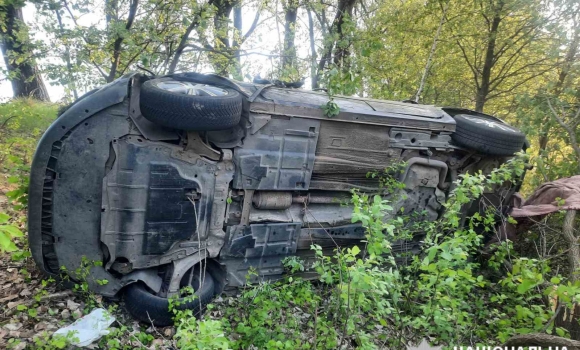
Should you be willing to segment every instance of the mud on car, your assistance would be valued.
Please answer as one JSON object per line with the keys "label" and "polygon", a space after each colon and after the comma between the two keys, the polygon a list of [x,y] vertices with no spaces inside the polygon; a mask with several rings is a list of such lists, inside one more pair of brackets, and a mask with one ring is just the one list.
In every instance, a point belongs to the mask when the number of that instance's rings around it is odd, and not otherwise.
{"label": "mud on car", "polygon": [[[254,268],[261,280],[279,279],[283,273],[282,259],[296,255],[307,261],[312,258],[311,243],[317,244],[330,253],[336,244],[350,246],[364,239],[365,229],[351,221],[352,208],[346,204],[353,188],[368,193],[379,193],[379,180],[366,174],[397,164],[406,164],[398,179],[405,184],[405,193],[394,205],[406,213],[419,212],[428,220],[436,220],[459,174],[491,171],[523,148],[526,139],[520,131],[496,118],[468,110],[350,97],[334,97],[341,113],[329,119],[320,107],[328,102],[326,93],[277,87],[271,84],[242,83],[213,75],[186,73],[151,78],[138,74],[127,75],[80,98],[54,122],[41,139],[32,164],[29,199],[29,237],[32,254],[40,269],[55,276],[60,270],[75,271],[84,260],[101,262],[91,270],[90,289],[106,297],[125,296],[126,306],[135,318],[161,326],[172,323],[167,298],[178,297],[182,287],[191,286],[199,298],[179,306],[199,312],[217,294],[244,285],[249,270]],[[420,239],[394,243],[394,251],[419,253],[421,245]],[[485,195],[486,200],[500,204],[511,195],[500,188]],[[466,212],[479,210],[476,202]]]}

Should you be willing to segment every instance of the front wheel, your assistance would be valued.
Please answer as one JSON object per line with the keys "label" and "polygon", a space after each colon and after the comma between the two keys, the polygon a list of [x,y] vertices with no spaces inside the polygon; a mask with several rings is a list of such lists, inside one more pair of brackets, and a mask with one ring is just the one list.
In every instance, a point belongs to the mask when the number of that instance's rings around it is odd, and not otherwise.
{"label": "front wheel", "polygon": [[[174,313],[170,311],[168,298],[153,294],[145,285],[140,282],[136,282],[126,287],[125,298],[125,306],[131,315],[142,322],[151,323],[156,326],[162,327],[172,325]],[[203,312],[207,304],[210,303],[215,295],[215,281],[208,271],[200,272],[197,268],[191,276],[191,286],[195,292],[195,298],[191,300],[184,298],[176,298],[175,309],[180,310],[192,310],[194,316],[199,318]],[[182,288],[187,286],[190,273],[189,272],[184,275],[181,285]]]}
{"label": "front wheel", "polygon": [[237,90],[202,84],[198,84],[166,78],[148,80],[141,86],[140,99],[140,107],[142,115],[152,122],[170,128],[191,131],[203,131],[224,130],[234,127],[239,123],[242,112],[242,96]]}

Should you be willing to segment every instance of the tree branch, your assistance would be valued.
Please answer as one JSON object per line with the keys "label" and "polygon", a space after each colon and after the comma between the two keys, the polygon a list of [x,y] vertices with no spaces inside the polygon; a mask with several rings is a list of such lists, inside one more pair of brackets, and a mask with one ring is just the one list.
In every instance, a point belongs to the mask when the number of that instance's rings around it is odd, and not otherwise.
{"label": "tree branch", "polygon": [[260,4],[259,8],[258,8],[251,26],[243,36],[240,41],[240,45],[244,43],[253,33],[257,27],[261,12],[262,8],[262,4]]}
{"label": "tree branch", "polygon": [[[111,82],[115,79],[118,67],[120,62],[121,48],[124,38],[123,36],[118,34],[113,46],[113,56],[110,69],[108,79],[107,77],[107,82]],[[135,19],[136,14],[139,0],[132,0],[130,6],[129,12],[125,28],[128,32],[132,26]]]}
{"label": "tree branch", "polygon": [[[558,114],[553,107],[548,97],[547,100],[548,106],[554,118],[563,129],[567,132],[570,139],[571,146],[572,146],[576,154],[578,165],[580,169],[580,148],[577,142],[576,134],[575,130],[562,119],[558,116]],[[580,108],[577,114],[576,112],[576,117],[580,116]]]}

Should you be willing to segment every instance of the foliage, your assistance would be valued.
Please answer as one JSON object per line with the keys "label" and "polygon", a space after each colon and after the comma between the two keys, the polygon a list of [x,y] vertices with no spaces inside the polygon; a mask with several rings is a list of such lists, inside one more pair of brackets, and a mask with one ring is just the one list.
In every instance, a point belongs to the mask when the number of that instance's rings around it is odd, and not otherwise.
{"label": "foliage", "polygon": [[72,331],[65,335],[51,335],[46,332],[43,332],[38,336],[34,338],[34,343],[35,349],[42,350],[56,350],[65,349],[69,347],[72,342],[78,342],[78,338],[75,333],[77,333]]}
{"label": "foliage", "polygon": [[[336,348],[353,344],[362,349],[389,348],[403,348],[405,344],[427,338],[436,343],[450,345],[455,344],[502,343],[515,334],[546,332],[566,336],[565,331],[552,325],[553,310],[543,300],[557,297],[568,306],[580,299],[580,283],[570,281],[552,272],[547,261],[517,256],[510,242],[504,242],[491,251],[487,259],[479,259],[484,232],[493,232],[498,214],[492,206],[464,221],[461,213],[465,205],[478,198],[490,187],[508,186],[523,174],[526,158],[518,158],[487,175],[480,174],[462,174],[446,204],[443,218],[436,222],[413,222],[410,217],[392,216],[394,209],[387,197],[353,192],[352,201],[355,207],[353,221],[362,223],[366,230],[367,241],[363,247],[336,248],[332,256],[325,255],[320,246],[312,245],[316,259],[313,265],[307,265],[295,257],[284,260],[290,274],[283,281],[250,285],[236,299],[235,305],[218,308],[225,315],[222,320],[178,318],[179,345],[197,349],[205,338],[214,347],[239,349],[251,347],[277,349],[293,349]],[[402,265],[399,256],[392,251],[391,242],[423,233],[424,252]],[[315,270],[319,276],[318,284],[307,281],[292,275],[306,270]],[[396,192],[400,187],[395,180],[384,180],[386,185]],[[391,169],[382,177],[394,174]]]}
{"label": "foliage", "polygon": [[176,330],[175,338],[180,349],[188,350],[205,349],[230,349],[230,344],[223,331],[221,322],[213,320],[198,320],[191,309],[179,309],[180,305],[194,301],[197,297],[191,287],[185,287],[180,290],[180,295],[169,298],[169,309],[174,315]]}
{"label": "foliage", "polygon": [[108,283],[108,280],[104,279],[95,279],[91,273],[91,269],[94,267],[99,267],[103,265],[102,261],[90,261],[84,254],[81,258],[81,264],[73,271],[68,271],[64,265],[60,267],[60,278],[64,281],[71,281],[74,283],[73,290],[79,294],[86,302],[85,313],[89,312],[99,304],[96,296],[89,286],[89,283],[104,285]]}
{"label": "foliage", "polygon": [[28,191],[28,174],[33,153],[38,139],[56,117],[57,105],[39,102],[32,99],[17,99],[0,105],[0,173],[8,175],[7,185],[13,189],[6,193],[7,197],[17,203],[16,210],[20,210],[26,206],[26,195]]}
{"label": "foliage", "polygon": [[19,228],[9,223],[10,216],[4,213],[0,212],[0,252],[13,252],[18,249],[13,242],[14,238],[18,238],[23,237],[23,235]]}
{"label": "foliage", "polygon": [[7,251],[12,253],[13,259],[21,259],[31,255],[26,249],[20,250],[14,243],[14,238],[21,238],[23,234],[20,229],[25,221],[22,211],[27,205],[27,200],[30,164],[37,140],[42,133],[56,117],[57,105],[39,102],[32,99],[17,99],[7,103],[0,104],[0,174],[6,175],[0,178],[0,185],[6,190],[5,195],[12,205],[5,213],[0,212],[0,251]]}
{"label": "foliage", "polygon": [[340,108],[336,102],[331,98],[326,104],[322,105],[323,112],[326,117],[330,118],[336,116],[340,113]]}

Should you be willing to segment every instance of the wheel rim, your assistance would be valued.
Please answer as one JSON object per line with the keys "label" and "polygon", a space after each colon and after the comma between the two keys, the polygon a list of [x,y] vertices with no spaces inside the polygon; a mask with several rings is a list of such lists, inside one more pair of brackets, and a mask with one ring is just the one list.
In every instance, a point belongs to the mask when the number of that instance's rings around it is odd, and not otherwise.
{"label": "wheel rim", "polygon": [[203,96],[224,96],[228,94],[227,90],[213,86],[202,84],[195,84],[187,82],[173,81],[161,81],[156,83],[156,86],[161,89],[172,92],[186,95]]}
{"label": "wheel rim", "polygon": [[514,133],[518,133],[519,131],[505,123],[501,123],[492,119],[485,118],[481,118],[469,116],[464,116],[464,118],[475,123],[484,125],[492,129],[499,129],[505,131],[509,131]]}

